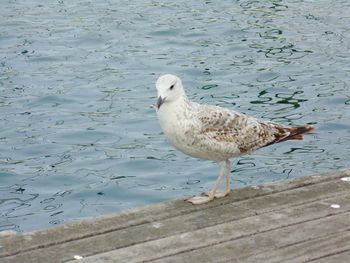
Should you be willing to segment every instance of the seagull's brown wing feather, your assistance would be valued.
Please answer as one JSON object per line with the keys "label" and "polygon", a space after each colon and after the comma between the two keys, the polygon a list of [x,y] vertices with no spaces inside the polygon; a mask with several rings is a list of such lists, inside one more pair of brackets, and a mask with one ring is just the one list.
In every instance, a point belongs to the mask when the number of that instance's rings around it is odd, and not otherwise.
{"label": "seagull's brown wing feather", "polygon": [[[228,148],[239,149],[240,154],[251,152],[259,148],[272,144],[287,140],[299,140],[303,139],[302,133],[312,132],[313,127],[309,126],[291,127],[282,126],[282,125],[267,121],[261,121],[247,115],[236,112],[223,108],[211,106],[206,106],[203,110],[202,114],[198,114],[198,118],[201,123],[201,135],[213,146],[213,144],[218,143],[221,149],[224,143]],[[233,145],[236,147],[229,147]]]}

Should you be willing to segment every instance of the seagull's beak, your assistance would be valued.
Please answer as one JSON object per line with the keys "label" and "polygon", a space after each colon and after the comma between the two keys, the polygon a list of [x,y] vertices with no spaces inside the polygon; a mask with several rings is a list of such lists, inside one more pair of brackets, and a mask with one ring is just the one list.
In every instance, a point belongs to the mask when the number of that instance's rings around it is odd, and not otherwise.
{"label": "seagull's beak", "polygon": [[159,96],[156,104],[158,111],[159,109],[164,102],[165,102],[166,98],[161,98],[163,97]]}

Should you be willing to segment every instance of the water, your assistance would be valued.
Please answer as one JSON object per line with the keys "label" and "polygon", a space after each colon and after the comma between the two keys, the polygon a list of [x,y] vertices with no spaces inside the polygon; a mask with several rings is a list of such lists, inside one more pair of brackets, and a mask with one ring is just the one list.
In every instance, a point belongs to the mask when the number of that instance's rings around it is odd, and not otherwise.
{"label": "water", "polygon": [[316,125],[317,133],[309,136],[303,141],[274,145],[234,160],[232,188],[237,188],[350,167],[350,94],[349,90],[350,58],[350,5],[348,1],[194,1],[61,1],[9,0],[2,3],[0,11],[0,224],[0,230],[30,231],[170,199],[188,196],[210,189],[218,172],[217,164],[188,157],[173,149],[166,141],[160,130],[153,105],[156,98],[154,83],[159,74],[172,73],[181,77],[190,98],[199,102],[224,106],[256,116],[290,125],[310,123]]}

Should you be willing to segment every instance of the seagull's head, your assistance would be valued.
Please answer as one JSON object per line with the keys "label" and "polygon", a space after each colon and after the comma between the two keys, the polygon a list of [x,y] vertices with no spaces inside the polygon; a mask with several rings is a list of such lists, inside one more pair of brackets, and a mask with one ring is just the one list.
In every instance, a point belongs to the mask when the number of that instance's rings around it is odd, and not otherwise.
{"label": "seagull's head", "polygon": [[185,96],[185,92],[183,88],[181,80],[177,76],[169,74],[164,75],[160,76],[156,82],[156,86],[158,95],[158,99],[156,105],[158,111],[164,103],[169,103],[175,101],[180,98],[180,97]]}

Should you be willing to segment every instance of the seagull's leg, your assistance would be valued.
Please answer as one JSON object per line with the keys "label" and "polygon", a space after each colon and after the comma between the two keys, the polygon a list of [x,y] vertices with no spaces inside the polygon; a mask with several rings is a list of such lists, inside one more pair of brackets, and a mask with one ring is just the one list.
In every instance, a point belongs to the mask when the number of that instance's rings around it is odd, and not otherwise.
{"label": "seagull's leg", "polygon": [[221,162],[219,163],[221,167],[219,175],[215,182],[215,183],[212,189],[208,194],[207,196],[195,196],[186,200],[187,201],[192,203],[193,204],[203,204],[208,202],[214,199],[216,192],[224,175],[227,174],[227,166],[226,162]]}
{"label": "seagull's leg", "polygon": [[227,196],[230,193],[231,189],[230,183],[231,175],[231,163],[229,159],[228,158],[225,162],[225,166],[226,182],[226,186],[224,191],[216,191],[214,196],[216,197],[214,198],[219,198]]}

